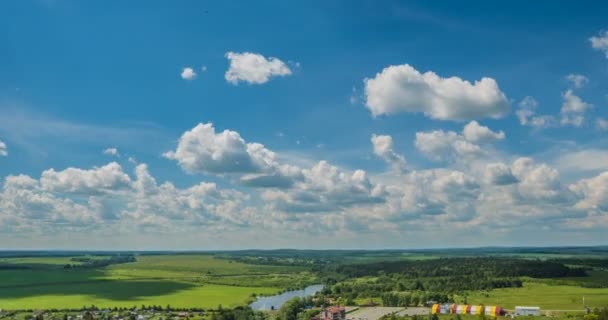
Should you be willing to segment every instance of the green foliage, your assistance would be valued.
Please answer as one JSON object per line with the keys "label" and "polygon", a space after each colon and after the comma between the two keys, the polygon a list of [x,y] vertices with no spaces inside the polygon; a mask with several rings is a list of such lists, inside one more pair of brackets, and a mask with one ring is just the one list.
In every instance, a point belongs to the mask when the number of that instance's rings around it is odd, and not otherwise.
{"label": "green foliage", "polygon": [[310,306],[314,304],[312,297],[308,297],[304,298],[294,297],[283,304],[283,305],[279,310],[277,316],[277,320],[300,320],[304,319],[308,320],[310,318],[306,318],[308,315],[314,313],[314,311],[304,311],[305,307]]}
{"label": "green foliage", "polygon": [[211,320],[263,320],[267,319],[267,315],[262,312],[257,312],[247,307],[238,307],[233,309],[223,309],[221,308],[215,312],[213,312],[211,316]]}

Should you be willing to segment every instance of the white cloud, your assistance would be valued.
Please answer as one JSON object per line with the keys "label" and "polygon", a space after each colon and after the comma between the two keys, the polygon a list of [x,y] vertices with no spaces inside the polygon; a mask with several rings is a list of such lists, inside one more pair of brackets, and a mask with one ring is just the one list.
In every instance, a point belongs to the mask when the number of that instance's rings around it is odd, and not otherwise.
{"label": "white cloud", "polygon": [[185,171],[192,174],[199,173],[208,173],[220,175],[225,174],[240,175],[241,182],[247,186],[267,188],[271,187],[284,188],[290,187],[296,179],[301,179],[301,169],[295,166],[279,163],[276,154],[259,143],[247,143],[237,131],[227,130],[216,132],[212,123],[200,124],[185,132],[179,140],[175,151],[168,151],[162,155],[166,158],[177,161],[181,168]]}
{"label": "white cloud", "polygon": [[[116,164],[112,163],[106,166],[89,170],[71,168],[61,172],[46,170],[39,181],[24,175],[7,177],[0,193],[0,221],[12,221],[15,232],[24,227],[35,229],[43,228],[54,233],[63,232],[67,230],[93,230],[102,229],[107,226],[115,233],[132,232],[139,228],[167,229],[170,225],[178,233],[181,221],[190,226],[203,226],[209,232],[215,227],[227,228],[249,224],[258,220],[250,208],[244,205],[249,196],[235,190],[218,188],[214,183],[203,182],[182,190],[167,182],[159,185],[148,171],[147,165],[141,164],[136,167],[136,179],[132,181]],[[118,225],[109,225],[114,221]]]}
{"label": "white cloud", "polygon": [[592,107],[592,105],[583,101],[581,98],[573,94],[572,90],[568,90],[562,95],[563,101],[561,112],[564,113],[583,113]]}
{"label": "white cloud", "polygon": [[146,164],[141,164],[136,167],[136,179],[134,183],[134,191],[128,204],[127,215],[141,223],[153,225],[169,220],[184,221],[197,224],[210,225],[221,223],[232,224],[242,224],[248,209],[242,205],[243,200],[247,200],[247,196],[237,191],[228,189],[224,190],[218,188],[216,184],[203,182],[185,189],[176,188],[172,183],[168,182],[159,185],[149,172]]}
{"label": "white cloud", "polygon": [[596,121],[596,127],[601,130],[608,130],[608,120],[602,118],[598,118]]}
{"label": "white cloud", "polygon": [[538,108],[538,103],[533,97],[527,96],[519,102],[519,109],[515,112],[518,118],[521,125],[534,127],[535,128],[544,128],[556,126],[557,124],[555,117],[548,115],[535,115],[537,106]]}
{"label": "white cloud", "polygon": [[0,141],[0,156],[7,156],[8,154],[7,147],[5,143],[1,140]]}
{"label": "white cloud", "polygon": [[601,51],[605,53],[607,58],[608,58],[608,31],[603,31],[605,32],[600,32],[598,36],[594,36],[589,39],[591,43],[592,48]]}
{"label": "white cloud", "polygon": [[187,80],[192,80],[196,79],[197,75],[193,68],[189,67],[184,67],[180,75],[182,79]]}
{"label": "white cloud", "polygon": [[584,179],[570,186],[570,189],[582,198],[576,205],[577,208],[585,209],[603,213],[608,213],[608,171],[606,171],[593,178],[588,179]]}
{"label": "white cloud", "polygon": [[268,82],[272,77],[281,76],[287,76],[292,74],[292,73],[288,66],[284,62],[277,58],[273,57],[267,58],[260,54],[245,52],[241,53],[227,52],[225,56],[230,62],[229,68],[225,74],[225,79],[230,83],[235,85],[242,81],[251,84],[262,84]]}
{"label": "white cloud", "polygon": [[500,140],[504,140],[505,136],[504,131],[495,132],[491,130],[486,126],[482,126],[476,121],[472,121],[466,125],[463,130],[463,135],[465,139],[474,143],[487,143],[496,141]]}
{"label": "white cloud", "polygon": [[320,161],[311,168],[302,170],[303,180],[296,183],[293,188],[285,191],[277,190],[266,191],[261,195],[265,201],[269,202],[274,210],[302,213],[311,212],[331,212],[340,211],[346,208],[361,205],[369,205],[384,201],[384,191],[383,186],[372,183],[367,176],[366,172],[362,170],[356,170],[352,173],[346,172],[337,167],[332,165],[325,161]]}
{"label": "white cloud", "polygon": [[85,205],[79,204],[68,198],[61,198],[41,187],[38,181],[26,175],[21,175],[17,176],[9,176],[5,179],[4,186],[0,195],[0,222],[3,215],[8,216],[13,218],[12,222],[27,228],[48,227],[48,224],[57,225],[64,227],[74,226],[83,227],[100,221],[95,214]]}
{"label": "white cloud", "polygon": [[505,139],[504,131],[495,132],[487,127],[479,125],[476,121],[472,121],[463,127],[463,133],[459,134],[453,131],[449,131],[437,130],[429,132],[416,132],[415,145],[417,149],[429,158],[436,161],[455,160],[471,160],[488,154],[487,151],[481,148],[480,144],[485,144]]}
{"label": "white cloud", "polygon": [[108,192],[118,190],[122,188],[128,188],[131,182],[129,176],[123,172],[122,168],[117,162],[112,162],[104,166],[94,168],[89,170],[85,170],[77,168],[70,168],[60,171],[56,171],[52,169],[45,170],[42,174],[40,181],[41,187],[45,190],[56,192],[94,193],[97,192]]}
{"label": "white cloud", "polygon": [[561,125],[571,125],[576,127],[580,127],[584,121],[584,114],[588,109],[592,108],[592,105],[583,101],[580,97],[576,96],[571,90],[567,90],[562,96],[563,102],[561,109]]}
{"label": "white cloud", "polygon": [[120,154],[117,148],[113,147],[109,148],[105,148],[107,149],[103,150],[103,154],[107,155],[112,156],[120,157]]}
{"label": "white cloud", "polygon": [[585,86],[589,81],[589,80],[586,76],[578,74],[570,74],[565,77],[567,81],[568,81],[576,88],[581,88]]}
{"label": "white cloud", "polygon": [[517,183],[518,179],[514,176],[511,170],[508,166],[503,163],[491,163],[486,166],[484,174],[484,179],[487,183],[497,185],[507,185]]}
{"label": "white cloud", "polygon": [[500,118],[509,111],[509,102],[505,95],[499,88],[497,83],[494,79],[485,77],[478,81],[472,83],[457,77],[443,78],[431,71],[421,73],[409,65],[390,66],[384,69],[373,78],[364,79],[366,102],[366,106],[374,116],[394,114],[404,112],[423,113],[432,119],[449,120],[469,120],[489,117],[494,118]]}
{"label": "white cloud", "polygon": [[519,192],[519,196],[523,198],[537,200],[545,200],[560,201],[564,200],[563,188],[561,187],[559,172],[555,169],[545,164],[536,164],[534,160],[526,157],[516,159],[511,168],[514,176],[520,181],[518,185]]}
{"label": "white cloud", "polygon": [[435,130],[431,132],[416,132],[415,145],[417,149],[429,158],[436,161],[443,161],[452,159],[469,158],[477,157],[483,154],[483,152],[479,145],[470,142],[465,140],[464,137],[452,131]]}
{"label": "white cloud", "polygon": [[579,151],[560,154],[554,164],[563,171],[585,171],[608,170],[608,151],[599,149],[588,149]]}
{"label": "white cloud", "polygon": [[237,131],[226,130],[216,133],[212,123],[204,124],[200,123],[192,129],[185,132],[179,140],[176,150],[167,152],[163,155],[169,159],[176,160],[183,169],[190,173],[213,173],[217,174],[230,173],[251,173],[264,171],[275,163],[275,154],[259,143],[246,143]]}
{"label": "white cloud", "polygon": [[393,141],[391,136],[387,135],[377,135],[373,134],[371,138],[373,149],[374,154],[383,159],[392,166],[394,170],[399,171],[404,171],[406,166],[406,161],[404,156],[399,154],[394,151],[393,146]]}

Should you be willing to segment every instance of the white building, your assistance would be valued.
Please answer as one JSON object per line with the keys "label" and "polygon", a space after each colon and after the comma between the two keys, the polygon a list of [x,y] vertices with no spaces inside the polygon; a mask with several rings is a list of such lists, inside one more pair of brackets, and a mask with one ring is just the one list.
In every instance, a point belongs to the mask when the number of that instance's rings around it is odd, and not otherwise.
{"label": "white building", "polygon": [[540,316],[540,307],[524,306],[516,306],[515,309],[515,313],[514,311],[515,316]]}

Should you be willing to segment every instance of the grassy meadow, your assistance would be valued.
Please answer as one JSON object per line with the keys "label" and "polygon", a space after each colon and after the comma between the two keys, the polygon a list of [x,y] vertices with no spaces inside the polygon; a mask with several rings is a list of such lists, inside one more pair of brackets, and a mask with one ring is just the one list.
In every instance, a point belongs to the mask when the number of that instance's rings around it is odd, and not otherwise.
{"label": "grassy meadow", "polygon": [[525,282],[523,288],[507,288],[484,291],[472,292],[468,297],[468,304],[499,305],[507,309],[512,310],[515,306],[524,305],[531,305],[538,306],[545,311],[550,310],[577,310],[581,311],[584,310],[583,297],[585,297],[586,305],[592,308],[606,306],[608,305],[608,288],[587,288],[569,285],[555,285],[537,282]]}
{"label": "grassy meadow", "polygon": [[0,308],[8,309],[65,308],[79,308],[92,305],[100,307],[126,307],[155,304],[165,306],[169,304],[174,307],[197,307],[214,308],[221,304],[226,307],[246,304],[253,294],[267,295],[276,293],[297,283],[304,285],[316,281],[312,274],[299,267],[250,265],[223,259],[217,259],[210,255],[155,255],[151,256],[138,256],[136,262],[112,265],[104,268],[89,269],[85,268],[64,269],[64,265],[69,263],[76,264],[69,257],[33,258],[3,258],[0,264],[27,268],[21,269],[0,269]]}
{"label": "grassy meadow", "polygon": [[[330,297],[343,304],[347,301],[362,304],[371,302],[383,303],[382,296],[392,290],[415,290],[409,293],[418,294],[418,289],[397,289],[388,279],[403,281],[417,279],[432,286],[423,275],[411,275],[401,279],[403,270],[382,269],[378,274],[346,276],[346,270],[335,267],[342,265],[354,266],[349,272],[358,272],[379,262],[399,262],[434,264],[444,258],[487,256],[487,252],[478,253],[465,250],[448,253],[436,250],[407,252],[387,251],[308,251],[278,250],[241,252],[185,254],[138,254],[135,262],[118,263],[100,267],[87,266],[85,261],[107,259],[107,256],[99,255],[0,257],[0,309],[75,309],[93,305],[100,307],[128,307],[146,305],[170,306],[180,308],[200,307],[215,308],[219,305],[228,308],[247,304],[256,295],[271,295],[283,291],[323,282],[332,277],[334,281],[331,290],[340,285],[350,290],[330,293]],[[608,271],[603,267],[596,267],[589,270],[586,277],[532,278],[522,276],[523,287],[496,288],[489,290],[453,291],[449,294],[458,303],[463,303],[465,291],[468,304],[499,305],[511,310],[517,305],[534,305],[546,310],[583,310],[583,296],[588,307],[608,306]],[[562,256],[554,252],[508,252],[500,251],[494,254],[506,259],[508,255],[525,261],[561,258],[579,258],[572,249]],[[463,269],[460,261],[453,265],[447,264],[444,268]],[[435,282],[450,279],[448,275],[434,276]],[[606,261],[608,254],[598,255],[598,261]],[[466,268],[476,269],[479,265],[470,265]],[[493,278],[490,273],[480,278]],[[571,264],[580,260],[569,260]],[[446,269],[436,269],[442,273]],[[592,254],[584,252],[586,257]]]}

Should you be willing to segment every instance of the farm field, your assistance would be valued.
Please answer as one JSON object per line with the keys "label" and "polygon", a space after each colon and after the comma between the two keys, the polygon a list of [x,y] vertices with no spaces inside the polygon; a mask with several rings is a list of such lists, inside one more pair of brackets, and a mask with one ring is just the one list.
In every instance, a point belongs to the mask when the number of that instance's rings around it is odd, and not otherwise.
{"label": "farm field", "polygon": [[[564,264],[544,258],[533,259],[533,253],[524,252],[525,257],[506,257],[520,252],[498,252],[502,257],[484,251],[484,254],[460,250],[454,252],[344,251],[316,251],[278,250],[271,251],[171,254],[135,253],[122,253],[129,259],[120,261],[121,253],[105,256],[101,254],[89,255],[82,253],[72,256],[50,256],[0,257],[0,309],[78,309],[94,305],[100,308],[129,307],[145,305],[170,306],[174,308],[231,308],[248,304],[257,295],[269,295],[314,284],[324,283],[326,287],[322,295],[341,305],[365,305],[371,302],[386,307],[417,307],[429,300],[462,303],[466,300],[468,304],[498,305],[511,310],[517,305],[535,305],[544,310],[583,310],[583,296],[587,306],[594,308],[608,305],[608,272],[606,268],[606,255],[589,258],[568,253],[562,257],[550,251],[551,259],[566,259]],[[94,264],[115,259],[111,264],[99,266]],[[583,274],[579,267],[587,268]]]}
{"label": "farm field", "polygon": [[600,307],[608,305],[608,288],[587,288],[575,286],[558,285],[554,285],[535,282],[525,282],[523,288],[510,288],[496,289],[486,292],[473,292],[468,297],[469,304],[499,305],[507,309],[512,309],[518,305],[532,305],[541,307],[544,310],[584,310],[583,301],[583,296],[587,305],[592,308],[596,307]]}
{"label": "farm field", "polygon": [[[220,305],[227,307],[246,304],[253,294],[267,295],[276,293],[294,284],[314,282],[316,278],[301,268],[286,266],[272,266],[250,265],[223,259],[217,259],[209,255],[158,255],[154,256],[138,256],[136,262],[111,265],[104,268],[86,269],[64,269],[65,263],[71,263],[70,258],[6,258],[1,260],[5,268],[0,271],[0,308],[8,309],[57,308],[79,308],[92,305],[100,307],[128,307],[153,304],[165,306],[214,308]],[[10,265],[16,269],[9,269]]]}

